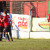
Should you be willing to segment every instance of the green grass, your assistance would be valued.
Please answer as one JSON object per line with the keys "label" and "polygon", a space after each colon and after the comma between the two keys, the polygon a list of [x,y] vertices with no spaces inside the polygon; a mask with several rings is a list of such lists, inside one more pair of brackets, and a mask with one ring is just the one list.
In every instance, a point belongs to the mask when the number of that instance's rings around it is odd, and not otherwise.
{"label": "green grass", "polygon": [[5,39],[4,38],[2,42],[0,42],[0,50],[50,50],[50,39],[14,39],[13,43],[12,41],[8,42],[7,43]]}

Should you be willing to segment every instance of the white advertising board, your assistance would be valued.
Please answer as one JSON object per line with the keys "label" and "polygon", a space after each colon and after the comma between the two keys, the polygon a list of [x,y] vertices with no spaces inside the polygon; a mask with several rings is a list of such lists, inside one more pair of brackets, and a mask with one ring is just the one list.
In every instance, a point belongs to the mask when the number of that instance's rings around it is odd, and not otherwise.
{"label": "white advertising board", "polygon": [[49,31],[49,24],[47,20],[47,18],[33,18],[32,23],[32,31]]}
{"label": "white advertising board", "polygon": [[31,16],[27,15],[23,15],[19,14],[21,15],[17,14],[12,14],[12,21],[15,23],[13,24],[12,25],[17,28],[14,28],[22,31],[30,31],[31,27],[30,29],[31,23]]}

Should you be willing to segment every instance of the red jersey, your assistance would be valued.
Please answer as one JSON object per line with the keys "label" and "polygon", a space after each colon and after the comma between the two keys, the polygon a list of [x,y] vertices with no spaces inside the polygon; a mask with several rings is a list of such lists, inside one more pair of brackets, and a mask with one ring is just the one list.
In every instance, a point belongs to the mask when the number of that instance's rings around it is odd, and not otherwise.
{"label": "red jersey", "polygon": [[0,16],[0,20],[1,18],[0,23],[0,26],[4,27],[3,26],[3,22],[1,22],[2,18],[3,19],[1,15]]}
{"label": "red jersey", "polygon": [[47,19],[50,20],[50,14],[49,14]]}
{"label": "red jersey", "polygon": [[7,15],[3,17],[4,25],[4,27],[7,27],[9,25],[10,25],[9,17],[10,19],[9,15]]}
{"label": "red jersey", "polygon": [[48,18],[47,19],[49,23],[50,21],[50,14],[48,14]]}

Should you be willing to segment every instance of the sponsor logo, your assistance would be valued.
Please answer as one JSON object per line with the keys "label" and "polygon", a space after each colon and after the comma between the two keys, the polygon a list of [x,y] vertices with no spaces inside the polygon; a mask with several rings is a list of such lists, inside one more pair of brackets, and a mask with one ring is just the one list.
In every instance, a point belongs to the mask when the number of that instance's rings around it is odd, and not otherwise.
{"label": "sponsor logo", "polygon": [[18,17],[18,27],[24,29],[28,29],[28,18],[20,17]]}
{"label": "sponsor logo", "polygon": [[48,22],[41,22],[37,24],[42,28],[47,29],[50,27],[50,23]]}

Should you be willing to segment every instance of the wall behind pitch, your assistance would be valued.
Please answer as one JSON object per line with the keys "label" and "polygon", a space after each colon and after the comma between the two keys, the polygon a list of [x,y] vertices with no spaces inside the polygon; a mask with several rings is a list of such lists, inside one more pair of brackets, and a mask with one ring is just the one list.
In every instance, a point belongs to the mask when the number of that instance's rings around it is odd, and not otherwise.
{"label": "wall behind pitch", "polygon": [[32,3],[28,2],[23,3],[23,14],[25,14],[29,15],[29,12],[32,7],[33,5],[34,7],[32,11],[32,15],[33,17],[37,17],[38,14],[38,17],[43,18],[47,16],[48,14],[48,2],[46,1],[44,2],[30,2]]}
{"label": "wall behind pitch", "polygon": [[48,14],[50,14],[50,1],[48,1]]}

